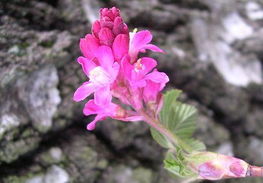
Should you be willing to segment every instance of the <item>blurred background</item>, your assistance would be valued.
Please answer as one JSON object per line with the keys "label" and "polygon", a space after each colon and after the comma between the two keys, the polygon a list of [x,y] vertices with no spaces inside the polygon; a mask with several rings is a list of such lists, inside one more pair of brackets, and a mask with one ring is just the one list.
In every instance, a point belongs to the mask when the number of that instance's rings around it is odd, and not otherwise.
{"label": "blurred background", "polygon": [[[151,30],[154,35],[154,43],[166,51],[166,54],[148,53],[159,61],[159,70],[166,72],[170,78],[169,87],[182,89],[184,93],[183,100],[199,108],[198,129],[195,136],[206,143],[208,150],[236,156],[256,165],[263,165],[263,95],[262,74],[263,52],[263,1],[243,0],[30,0],[0,0],[0,7],[0,183],[153,183],[178,183],[182,181],[171,178],[162,167],[163,149],[154,142],[150,135],[148,126],[142,123],[126,123],[109,120],[99,123],[97,129],[91,133],[86,130],[86,124],[92,119],[83,116],[82,111],[83,103],[72,102],[73,91],[86,79],[75,59],[81,54],[78,47],[80,37],[90,32],[92,22],[98,18],[99,8],[117,6],[120,10],[131,31],[135,28]],[[262,183],[263,179],[224,180],[220,183]]]}

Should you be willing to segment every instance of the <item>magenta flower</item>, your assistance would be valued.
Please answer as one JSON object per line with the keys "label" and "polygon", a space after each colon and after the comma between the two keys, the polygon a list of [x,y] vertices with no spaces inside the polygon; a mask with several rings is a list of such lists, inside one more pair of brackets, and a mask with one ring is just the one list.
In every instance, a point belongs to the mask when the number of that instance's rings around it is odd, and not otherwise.
{"label": "magenta flower", "polygon": [[95,59],[91,60],[86,59],[88,58],[82,57],[78,57],[78,61],[82,66],[84,73],[89,77],[89,81],[82,84],[76,91],[73,98],[75,101],[79,101],[83,100],[91,94],[94,93],[95,98],[95,102],[98,104],[104,105],[110,102],[112,97],[111,94],[110,89],[111,85],[115,80],[118,74],[119,68],[119,64],[116,62],[114,62],[112,51],[109,47],[105,46],[100,46],[96,51],[95,55],[96,55]]}
{"label": "magenta flower", "polygon": [[[148,49],[157,52],[163,52],[160,48],[150,43],[152,40],[152,34],[147,30],[140,31],[136,33],[129,33],[127,25],[123,21],[117,8],[114,7],[109,9],[105,8],[100,10],[100,19],[94,22],[92,26],[92,34],[88,34],[80,40],[80,48],[83,55],[77,59],[78,63],[82,66],[83,71],[89,79],[80,86],[75,92],[73,98],[77,102],[83,100],[94,93],[94,99],[89,100],[85,105],[83,112],[85,116],[95,115],[94,120],[87,125],[87,129],[91,130],[95,129],[97,122],[107,118],[111,118],[123,121],[139,121],[143,120],[155,130],[151,131],[153,136],[156,141],[168,149],[168,154],[165,160],[166,168],[176,175],[180,175],[192,179],[219,180],[225,178],[238,178],[252,176],[258,176],[263,177],[263,167],[252,166],[240,159],[206,151],[202,151],[203,145],[189,137],[193,132],[195,109],[186,104],[181,105],[176,100],[180,91],[173,91],[166,94],[163,101],[163,96],[161,92],[169,80],[168,76],[164,73],[157,70],[157,61],[152,58],[146,57],[139,58],[139,52],[144,52]],[[174,129],[175,122],[177,126]]]}
{"label": "magenta flower", "polygon": [[167,76],[166,75],[162,76],[163,74],[164,73],[160,73],[160,76],[164,78],[160,78],[164,81],[160,82],[154,82],[151,80],[147,80],[147,84],[143,89],[143,99],[145,102],[146,103],[150,102],[152,103],[156,101],[158,101],[158,95],[159,95],[161,90],[163,89],[165,84],[163,83],[167,83],[169,80]]}
{"label": "magenta flower", "polygon": [[[152,36],[149,31],[141,31],[137,33],[133,33],[129,34],[127,25],[123,21],[117,8],[114,7],[110,9],[104,8],[100,10],[100,19],[94,22],[92,26],[92,34],[88,34],[80,40],[80,48],[84,57],[79,57],[78,62],[89,79],[88,81],[83,83],[76,91],[73,98],[76,102],[83,100],[94,93],[94,99],[87,102],[83,111],[85,115],[97,114],[95,118],[87,127],[89,130],[94,129],[97,121],[102,120],[108,117],[125,121],[137,121],[143,119],[139,111],[151,104],[151,110],[155,113],[157,108],[162,102],[162,96],[160,92],[168,81],[168,77],[163,73],[159,72],[155,69],[157,62],[153,59],[148,57],[138,58],[138,52],[143,52],[147,49],[158,52],[163,52],[160,48],[151,44]],[[118,102],[131,107],[134,111],[124,110],[118,105],[112,102],[112,97]]]}
{"label": "magenta flower", "polygon": [[128,111],[123,109],[119,106],[117,104],[111,103],[107,103],[106,105],[102,106],[96,104],[94,100],[91,100],[87,102],[83,110],[83,113],[88,116],[89,115],[96,114],[96,116],[94,120],[86,126],[89,131],[95,129],[96,123],[101,120],[106,119],[104,118],[110,117],[114,119],[116,119],[124,121],[138,121],[143,120],[143,118],[132,111]]}
{"label": "magenta flower", "polygon": [[156,67],[157,63],[154,59],[148,57],[144,57],[142,58],[137,60],[137,62],[132,65],[128,62],[126,60],[123,64],[124,69],[126,76],[126,77],[129,81],[131,87],[136,88],[144,88],[144,93],[146,101],[151,100],[155,100],[158,92],[159,92],[163,89],[165,85],[169,80],[168,76],[164,73],[163,72],[159,72],[155,69],[154,68]]}
{"label": "magenta flower", "polygon": [[148,44],[152,41],[152,34],[147,30],[143,30],[145,31],[140,31],[136,33],[130,33],[130,41],[129,50],[129,54],[131,58],[131,63],[133,63],[135,62],[139,52],[145,52],[147,48],[148,49],[157,52],[163,52],[163,50],[162,50],[156,46],[152,44]]}

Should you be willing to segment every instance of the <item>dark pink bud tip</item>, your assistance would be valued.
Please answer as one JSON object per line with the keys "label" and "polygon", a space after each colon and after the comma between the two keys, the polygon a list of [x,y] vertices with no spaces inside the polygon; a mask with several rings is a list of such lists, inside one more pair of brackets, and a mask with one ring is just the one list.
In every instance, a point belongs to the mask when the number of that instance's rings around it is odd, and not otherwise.
{"label": "dark pink bud tip", "polygon": [[119,9],[118,9],[115,7],[109,9],[108,8],[104,8],[100,10],[100,18],[102,19],[107,18],[107,19],[109,18],[112,22],[116,17],[120,16],[120,12]]}
{"label": "dark pink bud tip", "polygon": [[122,18],[121,17],[117,17],[114,21],[113,32],[115,35],[121,34],[122,33],[124,28],[124,24]]}
{"label": "dark pink bud tip", "polygon": [[92,32],[95,37],[98,38],[98,35],[101,28],[100,22],[97,20],[93,23],[92,28]]}
{"label": "dark pink bud tip", "polygon": [[99,33],[99,39],[101,44],[104,45],[111,46],[113,42],[114,38],[114,36],[109,28],[102,28]]}

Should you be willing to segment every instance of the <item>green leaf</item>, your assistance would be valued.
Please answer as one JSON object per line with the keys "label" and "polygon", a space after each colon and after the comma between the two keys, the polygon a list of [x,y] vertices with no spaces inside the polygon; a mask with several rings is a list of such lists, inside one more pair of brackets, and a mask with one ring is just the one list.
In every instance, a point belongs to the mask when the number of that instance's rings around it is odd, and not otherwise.
{"label": "green leaf", "polygon": [[162,124],[166,128],[171,132],[174,134],[174,138],[176,139],[177,143],[176,145],[180,146],[182,148],[187,152],[200,151],[205,149],[205,145],[200,142],[192,139],[192,136],[196,128],[196,124],[195,124],[197,116],[197,112],[196,108],[190,105],[181,103],[182,102],[177,101],[177,99],[182,91],[176,90],[172,90],[167,92],[164,94],[164,104],[159,116]]}
{"label": "green leaf", "polygon": [[173,174],[180,177],[192,177],[196,175],[191,169],[187,167],[187,163],[185,161],[183,153],[180,150],[176,152],[176,157],[173,152],[168,152],[166,157],[164,161],[164,168],[166,169]]}
{"label": "green leaf", "polygon": [[179,96],[180,96],[181,92],[180,90],[171,90],[167,92],[164,95],[164,104],[161,111],[160,112],[160,118],[162,119],[162,123],[167,127],[170,120],[168,120],[173,118],[173,113],[171,113],[172,108],[171,107],[176,101]]}
{"label": "green leaf", "polygon": [[194,151],[202,151],[206,150],[206,147],[204,143],[198,140],[194,139],[188,139],[186,140],[185,140],[188,145],[189,143],[189,147],[190,145]]}
{"label": "green leaf", "polygon": [[163,147],[166,148],[171,148],[172,146],[172,145],[169,140],[165,136],[155,129],[154,128],[150,128],[151,134],[154,140]]}

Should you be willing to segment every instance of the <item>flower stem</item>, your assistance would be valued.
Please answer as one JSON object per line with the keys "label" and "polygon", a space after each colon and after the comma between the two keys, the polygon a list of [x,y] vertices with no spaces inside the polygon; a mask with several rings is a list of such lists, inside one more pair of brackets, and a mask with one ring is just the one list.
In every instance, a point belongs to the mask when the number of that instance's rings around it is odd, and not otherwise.
{"label": "flower stem", "polygon": [[166,136],[175,146],[181,146],[186,152],[190,153],[191,151],[191,147],[187,144],[182,141],[180,141],[182,140],[175,135],[177,134],[175,134],[170,131],[164,126],[162,124],[158,119],[151,117],[145,112],[142,110],[138,111],[137,112],[144,117],[146,123],[150,125],[150,126],[154,128],[162,134]]}
{"label": "flower stem", "polygon": [[263,177],[263,167],[260,167],[249,165],[247,173],[247,177]]}

